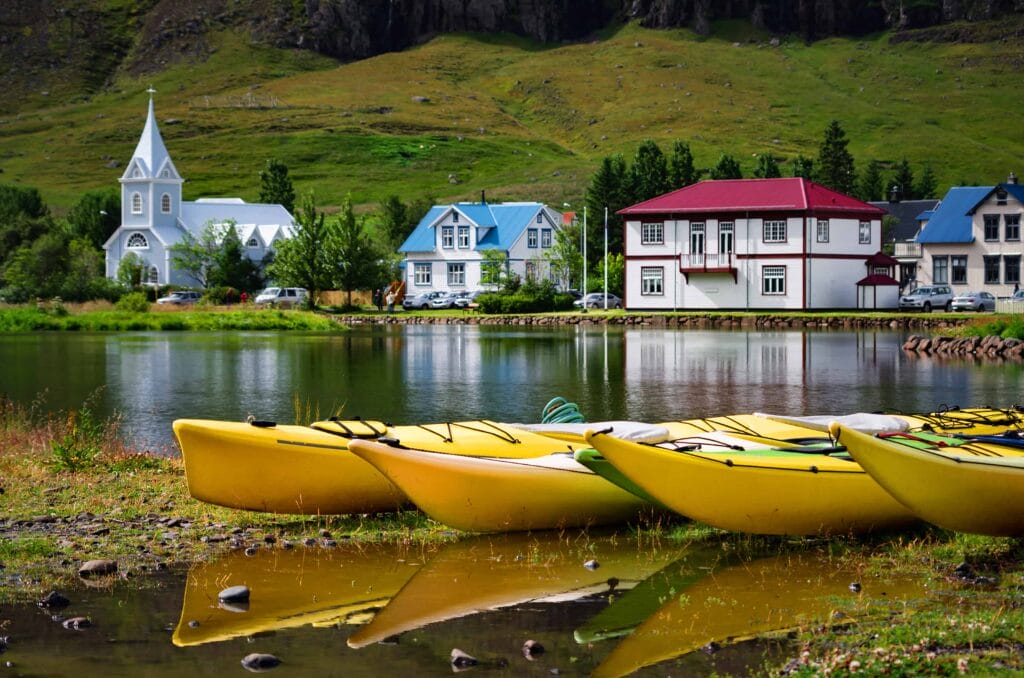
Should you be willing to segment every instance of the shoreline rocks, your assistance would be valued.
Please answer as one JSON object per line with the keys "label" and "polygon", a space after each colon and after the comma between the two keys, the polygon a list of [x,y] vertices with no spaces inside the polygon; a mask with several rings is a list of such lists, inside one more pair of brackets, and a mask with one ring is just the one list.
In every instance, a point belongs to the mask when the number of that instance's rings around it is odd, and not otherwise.
{"label": "shoreline rocks", "polygon": [[922,355],[998,359],[1024,360],[1024,342],[1017,339],[995,336],[977,337],[979,336],[961,337],[940,336],[928,337],[913,335],[905,341],[902,347],[905,352]]}

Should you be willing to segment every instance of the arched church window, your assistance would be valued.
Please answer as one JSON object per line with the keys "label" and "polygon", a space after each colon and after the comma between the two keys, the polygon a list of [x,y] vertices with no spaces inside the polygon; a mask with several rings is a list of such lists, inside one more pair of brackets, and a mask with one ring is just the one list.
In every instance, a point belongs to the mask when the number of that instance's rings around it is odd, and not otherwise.
{"label": "arched church window", "polygon": [[254,236],[250,237],[246,244],[247,247],[254,248],[259,247],[258,239]]}
{"label": "arched church window", "polygon": [[146,266],[143,271],[143,283],[152,284],[159,284],[159,276],[157,266]]}
{"label": "arched church window", "polygon": [[161,199],[161,211],[166,214],[171,213],[171,195],[168,193],[163,193]]}
{"label": "arched church window", "polygon": [[141,193],[136,192],[131,195],[132,214],[142,214],[143,210],[143,204],[142,197]]}
{"label": "arched church window", "polygon": [[148,242],[145,236],[141,233],[132,233],[127,240],[126,247],[132,249],[137,249],[148,248]]}
{"label": "arched church window", "polygon": [[143,175],[142,174],[140,169],[136,167],[133,172],[132,175],[133,178],[139,178]]}

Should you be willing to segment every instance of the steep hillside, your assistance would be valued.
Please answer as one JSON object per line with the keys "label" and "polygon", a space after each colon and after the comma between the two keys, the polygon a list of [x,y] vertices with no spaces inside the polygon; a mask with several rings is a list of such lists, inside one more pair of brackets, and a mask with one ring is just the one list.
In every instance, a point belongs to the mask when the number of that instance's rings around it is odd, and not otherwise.
{"label": "steep hillside", "polygon": [[[814,156],[824,128],[832,117],[843,123],[860,167],[872,159],[894,162],[906,156],[916,167],[931,162],[942,183],[994,181],[1019,168],[1022,150],[1014,82],[1024,60],[1021,20],[943,25],[945,43],[916,31],[824,40],[808,44],[799,37],[779,39],[745,21],[714,22],[709,38],[687,29],[653,30],[630,24],[581,42],[553,45],[507,35],[447,34],[410,49],[345,64],[303,49],[270,46],[259,36],[274,20],[242,26],[213,15],[190,51],[175,47],[140,60],[144,47],[131,40],[128,58],[107,74],[108,84],[90,89],[72,83],[28,98],[5,97],[0,123],[0,181],[38,186],[56,207],[68,207],[84,189],[115,186],[141,130],[149,84],[155,86],[158,115],[167,145],[180,171],[187,177],[186,198],[226,194],[255,199],[258,168],[272,155],[288,163],[300,191],[314,189],[323,203],[338,204],[348,191],[357,203],[372,203],[387,195],[477,199],[483,188],[489,197],[577,202],[600,157],[617,152],[631,155],[640,139],[654,138],[667,150],[674,139],[689,140],[700,165],[711,166],[723,150],[738,157],[749,175],[757,153],[771,152],[787,161],[800,154]],[[150,14],[125,21],[152,20]]]}

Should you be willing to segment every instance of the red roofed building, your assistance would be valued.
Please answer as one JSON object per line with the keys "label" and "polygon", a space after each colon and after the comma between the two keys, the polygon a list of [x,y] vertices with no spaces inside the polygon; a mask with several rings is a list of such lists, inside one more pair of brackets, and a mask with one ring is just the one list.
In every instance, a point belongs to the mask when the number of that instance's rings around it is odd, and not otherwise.
{"label": "red roofed building", "polygon": [[636,310],[727,309],[782,310],[856,308],[858,304],[857,283],[864,275],[865,261],[881,248],[881,221],[886,211],[802,178],[707,180],[620,210],[625,222],[625,308]]}

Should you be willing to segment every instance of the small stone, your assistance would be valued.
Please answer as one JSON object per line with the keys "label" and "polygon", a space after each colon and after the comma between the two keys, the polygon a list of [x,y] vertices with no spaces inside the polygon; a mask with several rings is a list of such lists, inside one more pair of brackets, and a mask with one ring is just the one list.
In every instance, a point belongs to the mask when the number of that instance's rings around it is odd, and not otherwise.
{"label": "small stone", "polygon": [[247,670],[253,672],[260,672],[269,670],[278,666],[282,663],[280,659],[272,654],[258,653],[251,653],[241,660],[242,666]]}
{"label": "small stone", "polygon": [[86,617],[73,617],[63,621],[62,626],[66,629],[75,630],[79,630],[93,626],[92,625],[90,619]]}
{"label": "small stone", "polygon": [[583,566],[587,569],[592,571],[598,569],[600,566],[599,562],[595,559],[591,559],[584,562]]}
{"label": "small stone", "polygon": [[544,646],[535,640],[527,640],[522,647],[522,653],[527,659],[532,661],[535,656],[542,654],[545,652]]}
{"label": "small stone", "polygon": [[39,601],[38,606],[46,608],[62,608],[68,606],[71,602],[67,597],[56,591],[51,591]]}
{"label": "small stone", "polygon": [[104,559],[97,559],[84,562],[81,566],[78,571],[79,576],[85,578],[93,576],[99,576],[111,574],[117,572],[118,566],[116,561]]}
{"label": "small stone", "polygon": [[719,651],[721,647],[717,642],[712,641],[702,647],[701,650],[707,654],[712,655]]}
{"label": "small stone", "polygon": [[255,556],[259,549],[255,546],[251,546],[246,548],[244,552],[245,555],[250,557]]}
{"label": "small stone", "polygon": [[250,595],[250,589],[244,585],[237,585],[222,590],[218,595],[218,600],[223,603],[245,603],[249,601]]}
{"label": "small stone", "polygon": [[479,664],[479,660],[458,648],[454,648],[451,652],[451,665],[458,669],[462,669],[477,665]]}
{"label": "small stone", "polygon": [[858,582],[851,582],[848,587],[851,592],[858,593],[862,591],[862,585]]}

